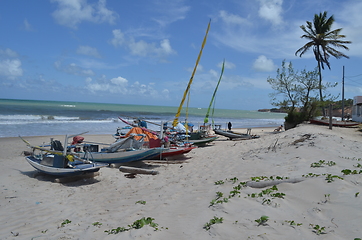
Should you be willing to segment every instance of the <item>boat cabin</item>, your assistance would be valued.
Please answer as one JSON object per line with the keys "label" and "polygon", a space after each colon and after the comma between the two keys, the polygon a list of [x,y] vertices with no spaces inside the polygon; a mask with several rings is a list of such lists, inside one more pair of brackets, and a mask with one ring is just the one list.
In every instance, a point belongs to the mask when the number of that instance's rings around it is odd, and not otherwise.
{"label": "boat cabin", "polygon": [[352,121],[358,122],[362,122],[362,96],[355,96],[353,99],[352,117]]}

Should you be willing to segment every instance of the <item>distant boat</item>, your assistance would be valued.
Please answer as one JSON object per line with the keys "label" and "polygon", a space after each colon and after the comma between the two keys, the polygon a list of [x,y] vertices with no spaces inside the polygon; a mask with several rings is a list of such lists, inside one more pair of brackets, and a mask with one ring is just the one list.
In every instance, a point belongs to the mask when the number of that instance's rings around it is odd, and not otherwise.
{"label": "distant boat", "polygon": [[[344,127],[348,127],[355,126],[359,125],[361,123],[349,121],[340,121],[332,120],[332,126]],[[320,119],[312,119],[311,118],[310,123],[314,124],[325,125],[329,125],[329,119],[324,120]]]}

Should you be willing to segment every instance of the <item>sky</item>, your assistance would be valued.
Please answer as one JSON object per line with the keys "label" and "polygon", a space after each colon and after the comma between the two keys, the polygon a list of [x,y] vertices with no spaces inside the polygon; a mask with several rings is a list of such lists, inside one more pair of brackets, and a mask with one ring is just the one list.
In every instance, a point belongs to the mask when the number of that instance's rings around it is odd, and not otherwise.
{"label": "sky", "polygon": [[267,80],[268,76],[274,78],[283,61],[292,62],[295,70],[314,70],[318,65],[311,51],[300,57],[295,55],[296,51],[308,41],[299,37],[304,33],[299,27],[313,20],[314,15],[326,11],[336,19],[331,29],[343,28],[342,32],[352,44],[348,44],[349,50],[338,49],[351,58],[330,59],[331,70],[323,70],[323,82],[338,83],[337,87],[329,90],[330,94],[341,97],[343,75],[344,79],[344,93],[346,100],[362,94],[362,0],[226,0],[222,1],[210,0],[191,1],[187,0],[44,0],[40,1],[18,0],[1,0],[0,5],[0,98],[108,103],[165,106],[179,106],[195,65],[210,20],[209,34],[190,89],[189,107],[208,107],[220,74],[223,60],[225,60],[225,71],[216,96],[216,108],[246,110],[272,108],[270,95],[273,91]]}

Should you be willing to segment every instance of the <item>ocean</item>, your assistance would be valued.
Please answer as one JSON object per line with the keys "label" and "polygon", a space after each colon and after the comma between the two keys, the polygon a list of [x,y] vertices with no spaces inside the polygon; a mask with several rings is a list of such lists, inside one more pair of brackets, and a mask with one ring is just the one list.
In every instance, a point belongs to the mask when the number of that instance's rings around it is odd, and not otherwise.
{"label": "ocean", "polygon": [[[160,130],[159,126],[151,123],[161,124],[167,122],[170,127],[177,111],[178,107],[119,104],[94,103],[51,101],[0,99],[0,137],[35,136],[69,135],[79,134],[85,132],[89,134],[115,134],[118,127],[121,128],[127,125],[118,119],[120,117],[133,123],[133,118],[139,118],[147,121],[148,128],[155,130]],[[284,120],[285,114],[242,110],[215,109],[213,117],[209,116],[209,125],[214,119],[214,123],[226,128],[228,122],[232,122],[232,128],[275,127],[283,124]],[[193,124],[195,129],[202,125],[208,108],[189,108],[187,121]],[[181,122],[186,120],[186,114],[184,109],[179,118]]]}

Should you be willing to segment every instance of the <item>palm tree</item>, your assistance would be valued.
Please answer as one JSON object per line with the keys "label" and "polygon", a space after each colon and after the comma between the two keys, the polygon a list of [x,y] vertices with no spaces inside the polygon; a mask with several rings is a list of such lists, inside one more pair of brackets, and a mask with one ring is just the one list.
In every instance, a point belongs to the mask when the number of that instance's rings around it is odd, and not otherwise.
{"label": "palm tree", "polygon": [[[339,39],[345,38],[346,36],[340,34],[342,28],[337,29],[331,31],[332,24],[334,23],[334,19],[333,15],[327,18],[327,13],[325,10],[323,13],[315,14],[314,17],[313,22],[306,21],[307,24],[299,27],[306,33],[300,37],[305,38],[309,40],[304,46],[298,49],[295,53],[296,57],[298,54],[300,57],[312,47],[314,55],[318,63],[319,77],[319,90],[320,100],[323,104],[322,85],[322,75],[321,70],[324,69],[324,63],[330,68],[329,57],[332,56],[338,59],[343,57],[350,58],[341,52],[340,52],[332,47],[338,47],[349,51],[349,48],[343,44],[348,44],[352,41],[344,41]],[[324,106],[323,108],[323,116],[325,116]]]}

